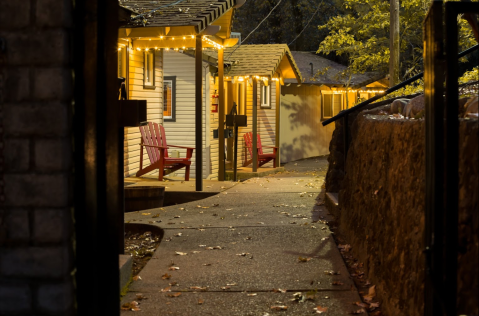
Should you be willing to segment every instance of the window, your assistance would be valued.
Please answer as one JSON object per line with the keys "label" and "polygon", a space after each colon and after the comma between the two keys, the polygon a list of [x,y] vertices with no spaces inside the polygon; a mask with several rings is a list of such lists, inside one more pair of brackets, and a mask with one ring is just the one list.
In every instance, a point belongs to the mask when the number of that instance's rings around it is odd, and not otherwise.
{"label": "window", "polygon": [[154,62],[155,64],[154,52],[153,50],[149,50],[144,52],[144,88],[147,89],[155,89],[155,71]]}
{"label": "window", "polygon": [[118,77],[121,77],[126,78],[126,47],[124,46],[118,48]]}
{"label": "window", "polygon": [[163,120],[167,122],[175,122],[175,118],[176,96],[176,76],[165,76],[163,83]]}
{"label": "window", "polygon": [[260,94],[261,102],[260,100],[261,108],[271,108],[271,86],[269,85],[264,85],[264,83],[261,83],[260,85],[261,89]]}
{"label": "window", "polygon": [[327,94],[323,93],[322,96],[322,120],[327,119],[332,117],[338,114],[342,109],[342,94]]}

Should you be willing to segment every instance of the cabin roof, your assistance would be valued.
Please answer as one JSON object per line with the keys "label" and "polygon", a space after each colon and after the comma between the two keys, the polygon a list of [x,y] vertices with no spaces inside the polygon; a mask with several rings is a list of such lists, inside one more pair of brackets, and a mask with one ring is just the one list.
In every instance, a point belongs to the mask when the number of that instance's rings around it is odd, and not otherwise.
{"label": "cabin roof", "polygon": [[[171,27],[194,26],[198,34],[202,31],[209,25],[216,24],[226,28],[230,28],[230,23],[222,23],[226,21],[219,21],[220,18],[226,14],[226,19],[231,20],[232,14],[231,9],[237,4],[238,0],[185,0],[181,1],[165,0],[150,1],[140,0],[119,0],[120,7],[134,12],[129,22],[123,26],[127,28],[144,27]],[[230,30],[223,29],[222,32],[228,33],[228,38]]]}
{"label": "cabin roof", "polygon": [[[347,67],[338,63],[317,55],[312,52],[294,51],[291,52],[303,78],[303,83],[319,85],[334,85],[343,86],[346,82],[348,78],[339,78],[339,74],[347,68]],[[384,78],[384,75],[377,72],[367,72],[363,74],[353,74],[350,85],[351,88],[365,86],[371,83]],[[287,79],[285,83],[295,83],[294,80]],[[313,73],[311,73],[311,63],[313,67]]]}
{"label": "cabin roof", "polygon": [[[224,61],[227,66],[225,68],[225,76],[248,76],[252,75],[261,76],[281,77],[298,83],[302,81],[301,74],[291,52],[286,44],[265,44],[263,45],[243,45],[225,48],[224,53]],[[217,51],[205,51],[204,54],[217,59]]]}

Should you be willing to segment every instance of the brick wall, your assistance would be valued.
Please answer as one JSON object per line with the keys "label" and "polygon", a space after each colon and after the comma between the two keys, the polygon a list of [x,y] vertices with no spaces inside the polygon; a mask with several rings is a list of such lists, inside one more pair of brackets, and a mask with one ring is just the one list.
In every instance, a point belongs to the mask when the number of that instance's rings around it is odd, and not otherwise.
{"label": "brick wall", "polygon": [[0,53],[0,103],[2,114],[0,118],[1,135],[0,158],[3,157],[3,172],[0,172],[4,182],[0,182],[0,193],[4,191],[4,197],[0,211],[0,315],[74,315],[74,309],[72,219],[72,201],[71,196],[72,164],[71,109],[73,89],[70,40],[72,31],[72,9],[70,0],[0,0],[0,37],[6,42],[6,51]]}

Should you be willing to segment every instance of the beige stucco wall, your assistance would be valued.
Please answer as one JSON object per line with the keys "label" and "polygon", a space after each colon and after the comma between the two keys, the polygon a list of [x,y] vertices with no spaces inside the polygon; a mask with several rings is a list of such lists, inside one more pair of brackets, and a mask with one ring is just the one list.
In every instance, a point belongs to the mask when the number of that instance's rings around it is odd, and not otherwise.
{"label": "beige stucco wall", "polygon": [[323,127],[321,123],[321,110],[319,92],[319,88],[313,86],[300,89],[296,89],[295,94],[289,92],[286,86],[282,88],[281,103],[281,131],[280,140],[281,162],[283,163],[305,158],[329,154],[329,145],[334,129],[334,123],[327,126]]}

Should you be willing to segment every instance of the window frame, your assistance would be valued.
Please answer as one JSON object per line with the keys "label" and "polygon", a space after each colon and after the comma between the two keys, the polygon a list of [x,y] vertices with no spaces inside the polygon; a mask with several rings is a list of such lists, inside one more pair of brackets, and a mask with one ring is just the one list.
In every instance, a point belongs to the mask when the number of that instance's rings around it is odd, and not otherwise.
{"label": "window frame", "polygon": [[238,115],[246,115],[246,100],[247,96],[246,93],[246,89],[247,83],[244,81],[240,82],[238,82],[236,88],[236,99],[237,109]]}
{"label": "window frame", "polygon": [[[143,83],[143,88],[146,89],[156,89],[155,82],[155,51],[152,49],[148,50],[144,50],[144,65],[143,69],[144,71],[143,76],[144,74]],[[146,68],[151,68],[152,78],[151,82],[147,82],[147,73],[148,69]],[[149,56],[151,53],[151,64],[148,64]]]}
{"label": "window frame", "polygon": [[[163,107],[162,105],[163,113],[163,121],[166,122],[176,122],[176,76],[165,76],[163,79]],[[165,102],[166,100],[164,90],[165,92],[165,82],[171,82],[171,87],[172,85],[171,92],[171,116],[165,116]]]}
{"label": "window frame", "polygon": [[[260,100],[260,108],[263,109],[270,109],[272,108],[271,99],[271,83],[270,83],[267,85],[266,85],[262,82],[260,82],[260,94],[259,92]],[[266,88],[267,92],[266,94],[267,98],[267,102],[265,103],[263,103],[263,98],[264,94],[263,92],[263,88]]]}
{"label": "window frame", "polygon": [[118,77],[122,77],[126,79],[127,73],[126,68],[127,64],[126,61],[127,51],[127,47],[125,46],[119,46],[118,53],[118,58],[117,56],[118,61],[117,74]]}
{"label": "window frame", "polygon": [[[340,112],[335,113],[334,104],[335,99],[339,97],[340,102],[340,106],[339,111],[343,109],[344,104],[343,103],[343,94],[341,93],[334,93],[332,92],[328,93],[322,92],[321,95],[321,121],[323,121],[331,118],[335,116]],[[330,94],[331,98],[331,110],[332,116],[326,116],[324,115],[325,103],[325,96]]]}

